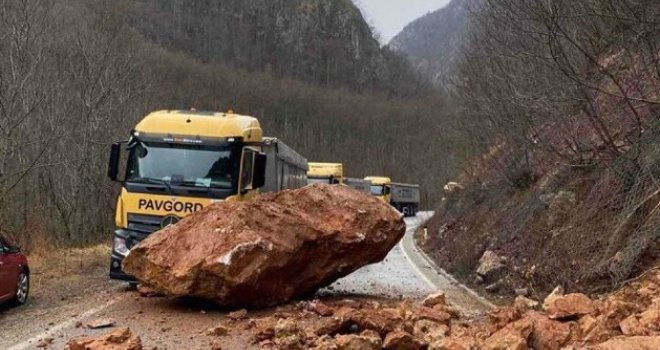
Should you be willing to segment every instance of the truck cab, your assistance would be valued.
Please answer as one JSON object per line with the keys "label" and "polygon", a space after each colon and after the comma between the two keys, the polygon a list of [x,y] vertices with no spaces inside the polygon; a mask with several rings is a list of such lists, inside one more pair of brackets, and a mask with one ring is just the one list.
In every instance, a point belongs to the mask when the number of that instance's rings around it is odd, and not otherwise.
{"label": "truck cab", "polygon": [[381,200],[389,204],[390,203],[391,189],[390,185],[392,181],[389,177],[375,176],[364,177],[366,181],[370,182],[370,186],[371,194]]}
{"label": "truck cab", "polygon": [[[273,162],[279,161],[277,143],[269,142],[265,145],[261,126],[256,118],[232,113],[207,112],[177,110],[152,112],[135,126],[127,141],[113,144],[109,160],[108,175],[110,179],[121,184],[115,212],[116,229],[114,233],[109,278],[134,282],[133,277],[123,273],[121,263],[132,247],[154,232],[175,224],[183,218],[215,202],[249,200],[258,194],[258,189],[266,185],[266,165],[270,160],[265,152],[275,153]],[[304,158],[298,157],[300,164],[285,167],[287,172],[295,172],[294,177],[286,174],[287,186],[298,188],[306,185],[307,164]],[[279,178],[270,179],[274,191],[281,182],[281,173]]]}
{"label": "truck cab", "polygon": [[371,176],[364,179],[370,182],[371,194],[383,201],[391,205],[406,217],[416,216],[419,207],[420,199],[420,189],[419,185],[399,183],[392,182],[389,177]]}
{"label": "truck cab", "polygon": [[308,184],[313,184],[318,183],[334,185],[332,184],[338,184],[340,185],[344,183],[343,165],[339,163],[327,163],[309,162],[309,170],[307,176],[308,180]]}
{"label": "truck cab", "polygon": [[353,178],[344,178],[344,184],[349,187],[361,192],[368,194],[372,193],[371,192],[371,183],[368,181],[363,179]]}

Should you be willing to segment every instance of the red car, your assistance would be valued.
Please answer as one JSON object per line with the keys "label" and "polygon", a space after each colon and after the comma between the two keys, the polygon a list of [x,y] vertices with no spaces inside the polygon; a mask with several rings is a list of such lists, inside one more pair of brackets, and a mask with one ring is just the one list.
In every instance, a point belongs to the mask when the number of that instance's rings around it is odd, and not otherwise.
{"label": "red car", "polygon": [[9,301],[16,305],[22,305],[26,303],[29,291],[29,270],[26,256],[20,252],[19,248],[11,244],[4,237],[0,236],[0,304]]}

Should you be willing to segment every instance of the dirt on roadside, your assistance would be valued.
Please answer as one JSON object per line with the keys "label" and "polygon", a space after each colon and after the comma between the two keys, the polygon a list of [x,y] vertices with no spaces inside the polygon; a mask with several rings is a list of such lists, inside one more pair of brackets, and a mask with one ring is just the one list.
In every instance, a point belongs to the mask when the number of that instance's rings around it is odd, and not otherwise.
{"label": "dirt on roadside", "polygon": [[41,308],[49,306],[57,306],[58,303],[79,297],[83,293],[92,293],[111,289],[112,284],[107,277],[110,249],[108,245],[97,245],[87,248],[65,249],[54,248],[46,252],[42,251],[28,256],[31,273],[30,306],[37,306]]}

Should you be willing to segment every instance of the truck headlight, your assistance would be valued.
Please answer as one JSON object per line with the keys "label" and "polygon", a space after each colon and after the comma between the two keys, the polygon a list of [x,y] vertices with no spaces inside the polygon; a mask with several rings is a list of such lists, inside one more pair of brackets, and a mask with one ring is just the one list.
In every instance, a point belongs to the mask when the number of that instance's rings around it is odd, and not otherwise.
{"label": "truck headlight", "polygon": [[113,247],[114,251],[123,256],[127,256],[130,251],[126,243],[126,239],[121,237],[114,237]]}

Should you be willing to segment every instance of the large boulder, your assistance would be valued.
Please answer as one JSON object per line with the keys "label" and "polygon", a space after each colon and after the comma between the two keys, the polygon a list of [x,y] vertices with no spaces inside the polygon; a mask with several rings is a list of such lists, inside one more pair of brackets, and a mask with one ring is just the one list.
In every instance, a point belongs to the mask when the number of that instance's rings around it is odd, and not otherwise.
{"label": "large boulder", "polygon": [[248,202],[223,202],[209,206],[174,225],[153,234],[131,250],[123,264],[124,270],[158,291],[174,297],[190,296],[213,300],[222,305],[259,307],[275,305],[298,297],[306,296],[365,265],[381,261],[405,233],[405,224],[401,215],[387,204],[367,194],[342,186],[314,185],[300,189],[259,196]]}

